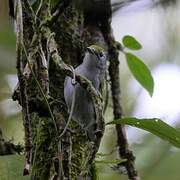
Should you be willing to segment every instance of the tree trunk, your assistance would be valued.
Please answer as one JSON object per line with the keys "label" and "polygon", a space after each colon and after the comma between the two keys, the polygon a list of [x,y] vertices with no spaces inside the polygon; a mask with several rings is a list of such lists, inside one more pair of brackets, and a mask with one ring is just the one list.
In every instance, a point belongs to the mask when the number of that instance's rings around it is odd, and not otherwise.
{"label": "tree trunk", "polygon": [[[59,69],[56,63],[53,59],[54,51],[54,47],[59,60],[76,67],[82,62],[84,49],[87,45],[96,44],[105,47],[105,43],[102,31],[103,24],[105,21],[109,22],[110,15],[103,21],[94,16],[91,20],[88,18],[93,11],[93,3],[89,3],[88,6],[84,2],[67,0],[61,0],[60,2],[52,1],[52,3],[45,1],[36,1],[30,4],[27,0],[21,3],[19,0],[16,7],[17,11],[17,66],[19,81],[19,86],[13,94],[14,101],[18,99],[22,107],[25,131],[25,140],[26,160],[24,174],[29,174],[29,169],[28,167],[31,163],[31,179],[51,179],[96,179],[96,173],[93,161],[99,146],[100,141],[94,145],[89,140],[86,136],[84,130],[75,122],[72,120],[63,137],[59,138],[60,134],[66,125],[66,122],[68,118],[67,109],[64,99],[63,93],[64,87],[64,80],[67,73]],[[110,3],[107,7],[107,2],[95,2],[97,6],[96,12],[103,5],[110,10]],[[102,11],[100,15],[107,13]]]}
{"label": "tree trunk", "polygon": [[[87,46],[94,44],[98,45],[107,50],[112,58],[111,49],[118,50],[112,37],[110,24],[111,16],[111,11],[110,0],[78,0],[44,1],[40,0],[32,1],[23,1],[17,0],[16,9],[17,37],[17,65],[19,84],[13,95],[13,100],[18,100],[22,107],[22,111],[25,131],[25,143],[26,159],[24,171],[25,175],[29,173],[29,165],[31,165],[31,179],[39,180],[50,179],[96,179],[96,171],[94,161],[95,155],[98,150],[104,128],[102,112],[102,104],[101,99],[90,84],[80,76],[76,75],[78,81],[92,96],[95,107],[96,117],[99,123],[98,126],[101,132],[97,141],[91,142],[86,136],[85,132],[77,123],[72,120],[61,138],[60,135],[67,124],[68,115],[63,93],[64,89],[64,80],[66,75],[72,76],[72,73],[66,64],[72,65],[74,68],[82,62],[84,50]],[[121,146],[127,148],[127,144]]]}

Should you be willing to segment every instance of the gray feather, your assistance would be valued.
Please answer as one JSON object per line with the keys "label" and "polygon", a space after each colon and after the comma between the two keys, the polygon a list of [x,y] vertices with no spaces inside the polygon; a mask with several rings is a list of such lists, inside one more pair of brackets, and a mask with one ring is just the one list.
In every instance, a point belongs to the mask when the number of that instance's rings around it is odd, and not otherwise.
{"label": "gray feather", "polygon": [[[78,82],[75,86],[75,105],[72,118],[83,128],[86,130],[90,139],[94,139],[95,123],[95,113],[92,101],[90,96],[87,91],[83,88],[81,87],[79,83]],[[106,66],[106,58],[102,61],[101,62],[95,54],[92,54],[88,52],[86,52],[84,59],[82,64],[78,66],[75,70],[75,72],[83,76],[84,76],[91,81],[96,90],[99,90],[100,84],[102,83]],[[67,106],[69,111],[70,111],[72,102],[72,98],[74,89],[74,87],[71,82],[73,80],[69,77],[66,77],[64,85],[64,95]]]}

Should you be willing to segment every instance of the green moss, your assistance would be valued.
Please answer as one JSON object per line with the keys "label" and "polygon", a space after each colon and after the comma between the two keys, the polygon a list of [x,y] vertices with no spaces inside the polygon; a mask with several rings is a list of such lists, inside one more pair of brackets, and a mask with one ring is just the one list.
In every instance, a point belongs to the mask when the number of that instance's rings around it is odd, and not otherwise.
{"label": "green moss", "polygon": [[[56,26],[51,28],[55,33],[55,37],[58,44],[59,50],[61,54],[62,59],[69,64],[71,64],[75,66],[81,63],[82,61],[82,59],[81,54],[82,56],[83,43],[81,40],[81,34],[80,34],[82,29],[81,29],[83,25],[83,14],[80,13],[74,6],[75,5],[70,5],[72,6],[68,6],[61,16],[64,18],[59,18],[57,23]],[[57,27],[58,25],[58,29]]]}
{"label": "green moss", "polygon": [[[62,146],[62,153],[63,154],[58,154],[57,145],[57,140],[56,142],[57,135],[54,129],[54,125],[52,121],[48,116],[48,112],[40,115],[48,117],[40,117],[39,109],[35,109],[36,113],[31,113],[31,119],[33,130],[33,152],[32,175],[37,180],[49,179],[53,174],[57,173],[57,162],[54,161],[61,155],[63,156],[62,161],[65,175],[70,179],[75,180],[81,173],[85,176],[90,177],[96,177],[95,167],[94,163],[88,162],[91,150],[92,147],[83,130],[73,120],[68,127],[69,131],[65,134],[61,140]],[[77,9],[73,3],[62,11],[56,22],[49,27],[54,34],[55,32],[55,38],[58,48],[59,53],[65,63],[71,64],[75,66],[80,64],[82,61],[82,56],[84,47],[84,43],[82,40],[82,30],[84,21],[82,12]],[[52,102],[50,103],[53,114],[60,132],[61,132],[66,123],[67,117],[66,106],[64,102],[63,92],[64,90],[64,82],[65,74],[58,71],[50,58],[49,65],[49,83],[50,95]],[[35,83],[33,79],[29,83],[28,90],[29,100],[32,100],[37,107],[38,99],[42,98],[37,87],[31,85]],[[38,15],[38,23],[41,19],[41,23],[49,21],[48,13],[50,8],[47,4],[47,1],[43,1],[43,4]],[[30,26],[30,17],[24,27],[26,32],[23,38],[27,39],[25,46],[28,47],[31,43],[33,31]],[[43,38],[38,34],[40,30],[38,28],[37,33],[37,38],[42,44],[43,49],[47,56],[47,39]],[[34,67],[35,74],[39,79],[39,69],[38,63],[41,58],[37,52],[35,59],[37,63]],[[45,26],[50,26],[47,22]],[[42,110],[42,105],[38,106]],[[56,4],[56,0],[52,2]]]}
{"label": "green moss", "polygon": [[73,173],[72,174],[71,178],[74,179],[81,175],[83,178],[90,177],[95,177],[96,179],[95,165],[94,163],[90,163],[92,160],[92,153],[93,143],[88,140],[85,134],[83,135],[82,131],[81,133],[77,133],[77,136],[74,136],[73,139],[72,156],[72,165],[71,169]]}
{"label": "green moss", "polygon": [[50,169],[52,164],[52,160],[55,155],[55,152],[57,148],[56,143],[53,137],[55,136],[54,132],[53,131],[53,125],[52,121],[48,118],[38,118],[38,116],[33,116],[37,119],[33,119],[36,121],[39,121],[37,125],[34,129],[33,144],[33,153],[32,172],[32,176],[34,176],[38,179],[40,180],[42,179],[43,180],[50,176]]}

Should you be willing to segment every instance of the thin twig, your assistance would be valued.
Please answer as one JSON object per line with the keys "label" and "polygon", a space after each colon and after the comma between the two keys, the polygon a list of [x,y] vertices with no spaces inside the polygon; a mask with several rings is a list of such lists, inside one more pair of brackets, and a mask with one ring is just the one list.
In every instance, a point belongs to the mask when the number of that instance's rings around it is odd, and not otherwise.
{"label": "thin twig", "polygon": [[33,151],[34,156],[33,157],[32,166],[31,170],[30,177],[32,177],[32,174],[36,160],[37,152],[38,148],[38,144],[37,141],[38,143],[37,139],[38,140],[40,136],[41,120],[40,122],[39,120],[38,125],[36,129],[37,130],[36,135],[35,143],[36,141],[34,148],[34,153]]}
{"label": "thin twig", "polygon": [[40,10],[42,6],[43,0],[40,0],[40,1],[37,11],[36,11],[34,19],[35,23],[36,25],[37,23],[37,17]]}
{"label": "thin twig", "polygon": [[[120,101],[120,92],[119,65],[119,59],[118,61],[119,54],[118,50],[116,46],[116,42],[113,37],[112,34],[111,36],[106,36],[111,38],[107,39],[107,40],[109,47],[109,57],[110,59],[109,72],[111,83],[111,89],[113,104],[114,115],[114,119],[120,119],[122,116],[122,111]],[[124,126],[118,125],[116,125],[117,137],[117,142],[119,149],[119,154],[122,159],[127,159],[127,161],[118,165],[120,166],[124,165],[127,171],[128,176],[130,180],[137,180],[141,179],[138,176],[137,171],[134,164],[135,157],[134,157],[132,152],[129,149],[125,131]]]}
{"label": "thin twig", "polygon": [[107,76],[108,72],[105,72],[105,97],[104,106],[103,113],[104,115],[106,111],[108,106],[109,99],[109,95],[108,82],[108,77]]}
{"label": "thin twig", "polygon": [[25,134],[25,144],[26,160],[24,170],[24,175],[30,174],[29,173],[29,167],[31,162],[32,150],[32,134],[30,118],[29,109],[28,99],[27,92],[27,82],[23,75],[22,55],[23,45],[23,26],[22,9],[22,5],[20,0],[18,0],[16,6],[16,15],[17,31],[16,29],[17,35],[17,42],[16,46],[17,50],[17,67],[19,83],[20,91],[20,99],[22,107],[23,118],[24,122]]}
{"label": "thin twig", "polygon": [[72,85],[74,86],[73,95],[72,94],[73,98],[72,96],[72,102],[69,115],[65,128],[64,128],[62,133],[60,134],[59,138],[61,138],[65,133],[67,129],[72,118],[73,113],[75,105],[75,101],[76,91],[75,87],[76,83],[76,79],[75,72],[74,68],[71,66],[70,67],[73,73]]}
{"label": "thin twig", "polygon": [[58,157],[59,155],[58,160],[59,166],[58,171],[58,175],[60,179],[63,177],[64,177],[64,172],[62,160],[62,143],[59,139],[58,146]]}

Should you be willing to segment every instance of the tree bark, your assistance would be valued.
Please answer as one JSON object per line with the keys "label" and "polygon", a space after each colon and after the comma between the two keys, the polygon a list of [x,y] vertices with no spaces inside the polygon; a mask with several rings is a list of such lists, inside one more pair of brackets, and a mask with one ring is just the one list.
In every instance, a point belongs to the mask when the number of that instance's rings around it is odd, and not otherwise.
{"label": "tree bark", "polygon": [[[60,133],[63,131],[68,117],[67,108],[65,104],[63,95],[64,85],[64,80],[66,75],[72,75],[64,63],[70,64],[75,67],[82,62],[84,49],[87,45],[96,44],[105,47],[105,43],[101,28],[102,20],[95,17],[88,19],[93,12],[94,3],[90,3],[91,9],[83,3],[70,0],[63,0],[59,2],[55,2],[50,5],[48,1],[36,1],[30,4],[28,0],[24,0],[21,5],[21,1],[17,1],[16,9],[17,33],[17,65],[19,84],[13,95],[13,100],[18,100],[22,107],[22,112],[24,121],[26,158],[24,175],[29,173],[28,165],[31,165],[31,178],[34,179],[88,179],[96,179],[96,173],[95,166],[93,161],[100,144],[101,134],[97,142],[90,142],[86,136],[84,131],[76,122],[72,121],[71,122],[63,137],[59,138]],[[95,109],[99,109],[96,114],[102,120],[99,126],[103,134],[102,102],[87,80],[77,76],[77,78],[85,88],[91,92],[94,104],[97,103]],[[98,4],[97,13],[102,3]],[[105,12],[101,11],[101,15]]]}
{"label": "tree bark", "polygon": [[[90,82],[85,78],[75,74],[78,83],[90,93],[94,106],[96,114],[97,127],[100,132],[96,141],[90,142],[85,132],[77,123],[72,120],[62,138],[60,135],[66,126],[68,115],[63,93],[64,89],[64,80],[66,76],[73,76],[73,72],[68,68],[67,64],[72,65],[74,68],[82,62],[84,49],[88,46],[94,44],[101,46],[110,53],[111,43],[109,44],[111,37],[111,28],[110,24],[111,16],[111,9],[110,0],[93,0],[75,1],[71,0],[51,1],[44,1],[40,0],[32,1],[25,0],[23,1],[17,0],[16,9],[17,37],[17,67],[19,84],[13,95],[13,100],[18,100],[22,108],[25,133],[25,141],[26,159],[24,171],[24,175],[31,174],[31,179],[37,180],[52,179],[89,179],[87,180],[96,179],[96,170],[94,160],[99,147],[104,128],[103,109],[101,96],[94,89]],[[112,90],[119,89],[119,82],[112,80]],[[119,77],[118,65],[116,66],[115,77]],[[120,112],[121,115],[120,103],[116,108],[115,112]],[[126,146],[128,142],[120,142],[122,147]],[[31,172],[28,166],[31,165]],[[125,155],[121,157],[127,158]],[[119,93],[116,98],[119,98]],[[111,59],[111,62],[115,59]]]}

